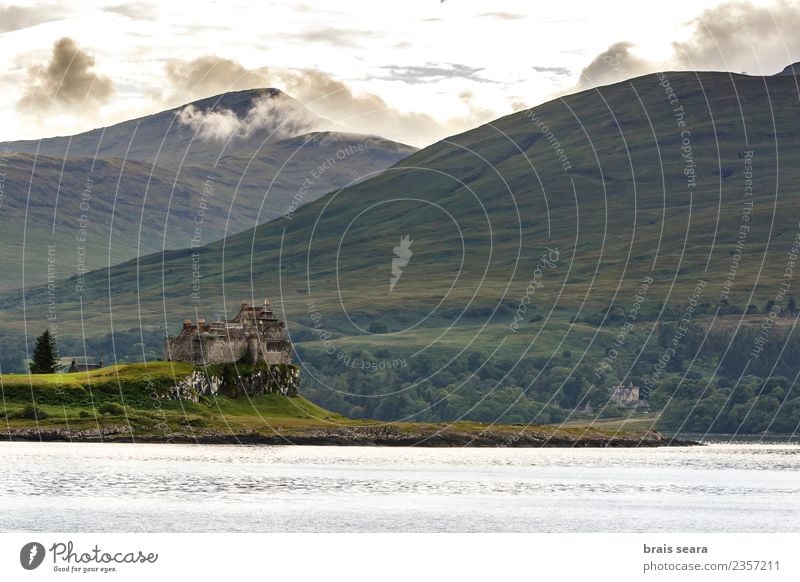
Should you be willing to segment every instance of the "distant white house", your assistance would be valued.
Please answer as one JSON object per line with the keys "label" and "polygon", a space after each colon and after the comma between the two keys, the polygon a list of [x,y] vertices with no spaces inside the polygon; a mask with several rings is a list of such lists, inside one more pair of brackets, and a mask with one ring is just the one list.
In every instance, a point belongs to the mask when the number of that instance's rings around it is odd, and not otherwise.
{"label": "distant white house", "polygon": [[612,387],[610,398],[611,402],[623,408],[634,408],[647,405],[647,401],[641,399],[640,388],[629,382],[627,386],[622,384]]}

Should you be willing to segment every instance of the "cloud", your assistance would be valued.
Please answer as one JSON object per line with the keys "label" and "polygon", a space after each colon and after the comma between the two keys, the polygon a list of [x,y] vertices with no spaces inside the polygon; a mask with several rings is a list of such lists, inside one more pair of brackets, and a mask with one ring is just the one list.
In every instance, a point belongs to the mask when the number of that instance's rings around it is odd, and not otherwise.
{"label": "cloud", "polygon": [[521,20],[526,18],[524,15],[520,14],[504,12],[487,12],[479,15],[480,18],[490,18],[506,20]]}
{"label": "cloud", "polygon": [[98,107],[108,102],[114,91],[112,80],[94,72],[95,59],[85,51],[81,50],[73,39],[65,37],[57,41],[54,45],[50,61],[45,65],[35,65],[29,68],[25,92],[17,104],[20,110],[30,113],[39,113],[47,111],[66,112],[82,116],[86,114],[93,115]]}
{"label": "cloud", "polygon": [[578,87],[582,89],[612,83],[654,71],[652,63],[635,55],[632,51],[635,45],[624,41],[615,43],[597,56],[581,72]]}
{"label": "cloud", "polygon": [[206,111],[200,111],[193,105],[188,105],[179,112],[178,118],[181,123],[190,127],[201,140],[224,142],[240,131],[241,121],[235,113],[229,109]]}
{"label": "cloud", "polygon": [[193,100],[232,91],[269,87],[269,72],[267,68],[247,69],[237,62],[211,55],[206,55],[191,61],[173,60],[166,62],[166,74],[171,93],[162,98],[165,105],[170,106],[186,103]]}
{"label": "cloud", "polygon": [[106,7],[102,10],[119,14],[135,20],[156,20],[158,13],[157,6],[144,2],[130,2]]}
{"label": "cloud", "polygon": [[[160,100],[165,106],[170,107],[231,91],[268,87],[280,88],[315,114],[334,123],[325,128],[364,134],[374,134],[414,145],[426,145],[445,136],[460,132],[497,117],[498,113],[478,106],[472,93],[462,91],[457,103],[467,112],[445,120],[437,120],[425,113],[399,110],[374,93],[356,90],[346,83],[316,69],[287,69],[268,67],[249,69],[234,61],[210,55],[190,61],[171,60],[166,67],[169,90]],[[263,119],[274,120],[267,111],[242,117],[233,112],[217,111],[208,112],[185,109],[180,121],[196,130],[203,139],[224,140],[232,136],[244,136]],[[474,75],[482,70],[458,64],[445,66],[428,66],[407,68],[387,67],[395,71],[406,71],[408,79],[430,78],[434,76],[475,80]],[[298,127],[286,126],[284,133],[320,130],[319,122],[312,122],[295,113],[298,120]]]}
{"label": "cloud", "polygon": [[338,47],[343,47],[356,48],[360,46],[356,39],[367,38],[375,38],[381,36],[378,32],[352,29],[328,28],[323,28],[299,33],[292,36],[292,38],[305,42],[329,44]]}
{"label": "cloud", "polygon": [[495,111],[477,105],[475,101],[475,94],[471,91],[462,91],[459,95],[459,99],[464,106],[466,106],[468,113],[465,120],[477,120],[471,125],[463,129],[470,129],[480,121],[481,122],[490,121],[498,116]]}
{"label": "cloud", "polygon": [[663,62],[650,61],[636,55],[633,50],[636,46],[629,42],[617,42],[594,58],[583,70],[576,90],[612,83],[664,69],[683,70],[714,70],[760,74],[772,74],[781,70],[788,64],[800,60],[800,35],[796,34],[800,26],[800,3],[796,0],[777,0],[770,5],[756,6],[750,2],[737,0],[706,9],[701,15],[687,23],[688,31],[687,40],[672,43],[673,54]]}
{"label": "cloud", "polygon": [[439,129],[437,122],[427,114],[414,112],[402,112],[388,105],[380,96],[367,92],[357,92],[346,84],[321,71],[309,69],[300,71],[284,71],[280,73],[281,86],[291,95],[297,98],[315,112],[341,124],[350,131],[361,133],[371,133],[401,139],[429,135]]}
{"label": "cloud", "polygon": [[571,71],[567,68],[563,67],[534,66],[532,65],[531,69],[538,73],[551,73],[560,76],[569,75]]}
{"label": "cloud", "polygon": [[288,3],[281,4],[296,12],[305,13],[311,12],[315,10],[315,6],[313,4],[305,3],[296,3],[292,2]]}
{"label": "cloud", "polygon": [[62,18],[66,13],[62,8],[57,5],[46,5],[33,8],[15,5],[0,6],[0,33],[10,32],[27,28]]}
{"label": "cloud", "polygon": [[796,34],[800,26],[800,3],[796,1],[779,0],[769,6],[756,6],[749,2],[728,2],[707,10],[689,23],[693,30],[687,41],[674,43],[675,55],[674,62],[682,68],[745,71],[754,74],[769,74],[800,58],[800,35]]}
{"label": "cloud", "polygon": [[219,109],[200,110],[193,105],[185,106],[178,114],[179,122],[190,127],[201,140],[225,142],[234,138],[247,138],[257,131],[266,130],[276,137],[280,138],[303,134],[316,130],[327,129],[325,121],[315,116],[299,103],[280,92],[264,92],[259,98],[255,99],[246,114],[240,117],[233,110],[225,108]]}
{"label": "cloud", "polygon": [[379,67],[389,73],[389,77],[378,77],[391,80],[400,80],[412,84],[427,83],[456,78],[467,79],[473,81],[491,83],[496,82],[477,75],[485,69],[456,63],[442,65],[427,63],[426,65],[406,66],[392,65]]}

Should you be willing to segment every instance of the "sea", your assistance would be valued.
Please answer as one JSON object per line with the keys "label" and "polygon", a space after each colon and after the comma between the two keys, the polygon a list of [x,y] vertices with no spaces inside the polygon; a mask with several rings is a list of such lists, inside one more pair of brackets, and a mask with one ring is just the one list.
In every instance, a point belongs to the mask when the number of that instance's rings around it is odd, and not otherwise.
{"label": "sea", "polygon": [[581,448],[515,449],[274,446],[0,442],[0,532],[521,532],[800,532],[800,446],[794,444],[724,443],[693,447],[647,448]]}

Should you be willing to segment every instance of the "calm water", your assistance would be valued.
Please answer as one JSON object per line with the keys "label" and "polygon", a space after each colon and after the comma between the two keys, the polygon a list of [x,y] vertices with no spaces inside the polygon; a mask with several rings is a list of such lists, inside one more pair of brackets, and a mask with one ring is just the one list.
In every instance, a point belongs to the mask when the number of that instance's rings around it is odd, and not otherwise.
{"label": "calm water", "polygon": [[800,447],[788,445],[714,445],[702,448],[644,449],[409,449],[353,447],[260,447],[169,445],[1,443],[0,448],[0,531],[156,531],[160,532],[257,531],[345,531],[368,532],[398,531],[609,532],[665,531],[800,532]]}

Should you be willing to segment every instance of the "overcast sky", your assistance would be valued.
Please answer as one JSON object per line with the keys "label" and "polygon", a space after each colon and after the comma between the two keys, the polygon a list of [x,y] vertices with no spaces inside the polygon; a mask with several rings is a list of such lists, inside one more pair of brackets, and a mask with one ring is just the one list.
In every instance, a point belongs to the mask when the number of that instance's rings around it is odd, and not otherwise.
{"label": "overcast sky", "polygon": [[155,3],[93,0],[69,3],[53,1],[0,4],[0,52],[6,65],[0,73],[0,140],[25,139],[75,133],[157,111],[230,90],[264,86],[278,87],[349,130],[376,134],[420,146],[500,116],[581,89],[663,69],[711,69],[769,75],[800,59],[800,1],[716,2],[705,0],[579,2],[567,0],[545,4],[530,1],[416,0],[389,2],[342,0],[315,3],[203,0]]}

